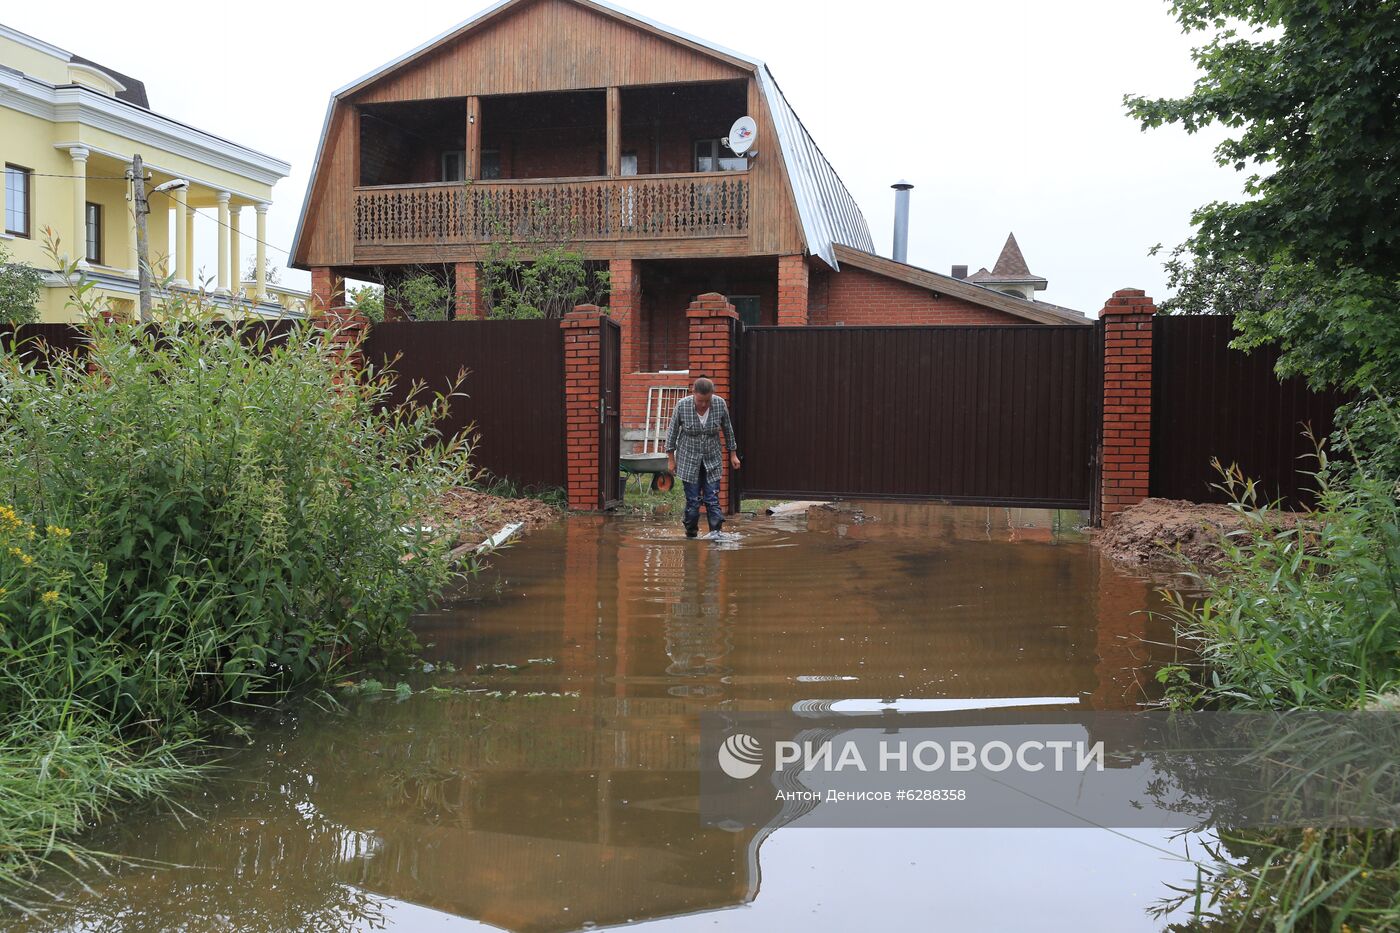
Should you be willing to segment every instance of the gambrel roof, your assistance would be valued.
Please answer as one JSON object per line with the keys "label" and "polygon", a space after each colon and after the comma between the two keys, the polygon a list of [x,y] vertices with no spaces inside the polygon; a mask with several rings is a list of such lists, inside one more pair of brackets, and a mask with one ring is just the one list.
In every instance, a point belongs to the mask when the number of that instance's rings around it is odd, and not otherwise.
{"label": "gambrel roof", "polygon": [[[616,6],[606,0],[567,0],[728,62],[753,73],[771,115],[788,180],[792,191],[808,253],[818,257],[834,269],[839,268],[836,250],[838,244],[873,253],[875,248],[865,219],[852,196],[783,95],[767,65],[759,59],[737,53]],[[329,107],[291,254],[297,256],[313,190],[322,162],[334,101],[357,92],[445,44],[461,38],[512,9],[535,0],[501,0],[480,13],[335,91]]]}

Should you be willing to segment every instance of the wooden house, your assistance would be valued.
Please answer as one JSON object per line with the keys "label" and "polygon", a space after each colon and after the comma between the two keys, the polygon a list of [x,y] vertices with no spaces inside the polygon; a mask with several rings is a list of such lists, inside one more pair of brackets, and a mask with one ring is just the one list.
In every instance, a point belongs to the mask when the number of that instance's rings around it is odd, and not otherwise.
{"label": "wooden house", "polygon": [[[323,303],[339,302],[345,277],[390,282],[405,270],[433,265],[450,276],[457,319],[482,316],[479,268],[506,239],[527,250],[534,244],[562,242],[611,272],[610,314],[623,326],[624,419],[635,425],[648,386],[684,383],[688,367],[686,309],[695,294],[721,292],[749,324],[1087,324],[1076,312],[878,256],[861,209],[784,97],[766,64],[595,0],[506,0],[341,88],[332,97],[293,250],[292,265],[313,272],[313,291]],[[725,145],[730,126],[743,114],[757,121],[757,145],[743,157]]]}

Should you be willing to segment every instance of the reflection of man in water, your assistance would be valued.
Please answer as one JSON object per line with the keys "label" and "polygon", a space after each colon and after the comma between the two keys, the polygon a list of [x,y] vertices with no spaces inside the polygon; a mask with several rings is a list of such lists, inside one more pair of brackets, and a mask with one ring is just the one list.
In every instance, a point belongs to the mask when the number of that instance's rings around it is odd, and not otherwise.
{"label": "reflection of man in water", "polygon": [[700,503],[704,502],[710,531],[717,532],[723,528],[723,514],[717,497],[722,467],[721,432],[728,451],[731,466],[738,470],[740,463],[734,431],[725,400],[714,393],[712,380],[701,377],[694,382],[693,394],[679,401],[675,407],[667,434],[666,446],[669,470],[682,481],[686,502],[683,522],[688,538],[697,536]]}

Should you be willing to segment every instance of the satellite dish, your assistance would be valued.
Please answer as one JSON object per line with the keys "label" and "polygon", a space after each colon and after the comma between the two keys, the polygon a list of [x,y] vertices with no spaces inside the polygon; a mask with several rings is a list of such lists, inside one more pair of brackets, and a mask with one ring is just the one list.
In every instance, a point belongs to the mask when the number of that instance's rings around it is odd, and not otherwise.
{"label": "satellite dish", "polygon": [[744,155],[755,143],[757,135],[757,126],[755,120],[749,116],[744,116],[735,121],[730,131],[727,141],[728,147],[737,155]]}

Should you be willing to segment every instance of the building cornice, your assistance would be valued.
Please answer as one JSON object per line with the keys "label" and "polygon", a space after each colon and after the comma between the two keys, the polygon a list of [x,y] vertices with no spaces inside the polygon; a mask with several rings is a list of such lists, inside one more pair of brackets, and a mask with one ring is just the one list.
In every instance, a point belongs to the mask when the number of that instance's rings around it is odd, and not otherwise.
{"label": "building cornice", "polygon": [[137,142],[156,146],[172,154],[240,176],[271,187],[291,173],[289,163],[80,85],[54,86],[25,75],[0,70],[0,105],[55,123],[75,123],[113,133]]}
{"label": "building cornice", "polygon": [[34,50],[66,62],[71,60],[72,54],[66,50],[26,34],[0,23],[0,37],[10,40]]}

